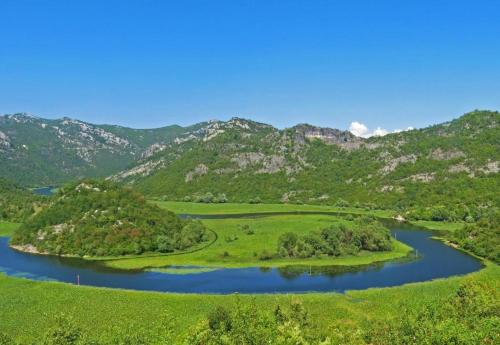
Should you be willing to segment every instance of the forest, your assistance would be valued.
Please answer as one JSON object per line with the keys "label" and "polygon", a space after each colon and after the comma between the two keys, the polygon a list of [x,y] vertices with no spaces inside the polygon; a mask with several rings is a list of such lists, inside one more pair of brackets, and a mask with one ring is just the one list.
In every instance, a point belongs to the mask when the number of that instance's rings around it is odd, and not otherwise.
{"label": "forest", "polygon": [[28,219],[12,236],[11,244],[15,246],[33,245],[38,252],[60,255],[101,256],[137,255],[149,252],[165,253],[187,249],[208,239],[204,227],[200,222],[192,220],[182,220],[176,215],[147,202],[143,196],[129,188],[124,188],[110,181],[83,180],[64,186],[51,200],[50,205]]}

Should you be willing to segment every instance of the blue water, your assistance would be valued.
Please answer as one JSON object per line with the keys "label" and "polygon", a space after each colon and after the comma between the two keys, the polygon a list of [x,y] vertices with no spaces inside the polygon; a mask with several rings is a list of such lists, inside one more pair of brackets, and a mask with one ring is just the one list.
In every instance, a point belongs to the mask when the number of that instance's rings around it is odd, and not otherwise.
{"label": "blue water", "polygon": [[55,188],[54,186],[46,186],[48,187],[43,187],[35,188],[32,190],[35,194],[43,196],[51,196],[54,194]]}
{"label": "blue water", "polygon": [[343,292],[347,290],[394,286],[464,274],[479,270],[482,266],[481,262],[473,257],[445,245],[439,241],[431,239],[432,232],[401,225],[392,225],[391,230],[397,239],[415,248],[419,255],[412,254],[413,258],[358,267],[337,267],[315,268],[305,267],[265,268],[220,269],[209,272],[182,275],[145,271],[128,271],[111,269],[85,260],[35,255],[18,252],[8,247],[8,238],[0,238],[0,271],[12,276],[18,276],[36,280],[52,280],[76,284],[78,274],[81,284],[102,287],[169,292],[226,294],[235,292],[244,293],[325,292]]}

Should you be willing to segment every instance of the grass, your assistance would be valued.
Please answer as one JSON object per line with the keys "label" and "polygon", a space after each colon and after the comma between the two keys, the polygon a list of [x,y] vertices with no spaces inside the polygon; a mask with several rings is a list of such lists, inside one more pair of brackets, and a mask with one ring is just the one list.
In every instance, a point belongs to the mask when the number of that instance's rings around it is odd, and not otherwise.
{"label": "grass", "polygon": [[155,268],[147,269],[148,271],[161,273],[172,274],[177,274],[181,275],[188,274],[193,274],[211,272],[217,270],[217,268],[201,267],[195,267],[175,266],[171,266],[173,267],[161,268]]}
{"label": "grass", "polygon": [[453,232],[460,229],[464,226],[465,223],[461,222],[452,222],[432,221],[421,220],[417,221],[412,221],[411,223],[415,225],[419,226],[432,230],[446,231]]}
{"label": "grass", "polygon": [[21,224],[17,223],[8,222],[4,221],[0,221],[0,236],[11,236],[13,233]]}
{"label": "grass", "polygon": [[355,208],[351,207],[343,208],[331,206],[313,205],[279,204],[256,204],[234,203],[213,204],[169,201],[152,201],[159,206],[180,214],[231,214],[277,212],[331,212],[373,215],[383,218],[390,218],[394,216],[394,212],[389,210],[368,210],[360,208]]}
{"label": "grass", "polygon": [[223,305],[230,308],[239,299],[245,302],[254,301],[259,308],[270,310],[277,304],[285,304],[294,299],[300,299],[311,315],[311,327],[320,334],[328,334],[333,327],[340,324],[367,325],[379,320],[385,320],[398,316],[403,309],[414,309],[429,303],[439,304],[455,292],[461,282],[467,279],[474,279],[498,286],[500,279],[500,268],[496,265],[488,264],[485,269],[464,277],[455,277],[427,282],[410,284],[398,287],[357,291],[352,291],[343,295],[332,293],[317,293],[297,295],[209,295],[153,293],[78,286],[54,282],[40,282],[0,275],[0,331],[18,338],[20,343],[28,343],[44,334],[47,328],[53,324],[55,317],[63,311],[66,316],[71,316],[82,330],[96,337],[106,338],[113,334],[124,333],[128,334],[150,332],[154,334],[163,334],[165,326],[159,322],[165,314],[170,316],[169,326],[174,329],[174,343],[180,343],[186,334],[217,305]]}
{"label": "grass", "polygon": [[[257,218],[206,219],[202,222],[210,229],[217,233],[218,239],[211,245],[200,251],[179,255],[171,255],[118,259],[106,261],[105,264],[111,267],[125,269],[134,269],[148,267],[162,267],[172,265],[214,267],[279,267],[293,265],[310,265],[314,266],[337,265],[361,265],[403,257],[410,252],[411,248],[400,242],[394,240],[394,249],[389,252],[362,252],[357,256],[350,256],[333,258],[326,257],[302,259],[296,258],[275,258],[268,260],[260,260],[259,255],[264,251],[271,253],[276,253],[279,236],[286,232],[293,232],[299,234],[305,234],[310,231],[322,229],[336,223],[351,223],[349,221],[337,216],[321,215],[281,215]],[[247,223],[255,233],[251,235],[245,234],[239,227]]]}

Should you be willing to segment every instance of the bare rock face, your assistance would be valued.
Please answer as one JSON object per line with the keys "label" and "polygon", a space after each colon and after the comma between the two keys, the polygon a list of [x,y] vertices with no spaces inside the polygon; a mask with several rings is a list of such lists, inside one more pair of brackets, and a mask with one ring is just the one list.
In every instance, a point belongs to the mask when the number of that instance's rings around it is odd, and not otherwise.
{"label": "bare rock face", "polygon": [[196,177],[204,175],[208,173],[209,169],[206,165],[202,163],[195,167],[195,169],[187,173],[185,178],[185,182],[189,182],[193,180]]}
{"label": "bare rock face", "polygon": [[0,131],[0,150],[3,148],[7,149],[11,147],[10,140],[10,138],[4,133]]}
{"label": "bare rock face", "polygon": [[364,141],[364,139],[357,137],[348,131],[343,131],[336,129],[319,127],[313,126],[306,124],[301,124],[294,127],[293,128],[296,134],[295,137],[295,141],[299,143],[304,143],[306,139],[318,139],[328,144],[337,145],[348,150],[355,149],[359,148]]}
{"label": "bare rock face", "polygon": [[398,166],[398,165],[406,163],[415,163],[417,159],[416,155],[412,154],[408,155],[402,156],[392,159],[390,159],[387,163],[381,170],[381,174],[385,175],[395,170]]}
{"label": "bare rock face", "polygon": [[165,150],[167,147],[167,145],[159,143],[157,143],[150,145],[141,155],[141,159],[146,159],[152,156],[156,153]]}
{"label": "bare rock face", "polygon": [[433,173],[419,173],[421,174],[417,174],[409,176],[408,179],[412,181],[413,182],[418,182],[427,183],[435,179],[435,174]]}
{"label": "bare rock face", "polygon": [[260,163],[265,159],[265,155],[259,152],[248,152],[246,153],[242,153],[234,155],[231,159],[232,162],[236,163],[239,169],[246,169],[246,168]]}
{"label": "bare rock face", "polygon": [[450,150],[446,151],[440,148],[439,148],[432,151],[429,156],[431,159],[438,160],[448,160],[465,157],[466,156],[463,151],[457,150]]}
{"label": "bare rock face", "polygon": [[493,161],[489,162],[483,167],[479,170],[486,174],[491,174],[500,172],[500,165],[498,161]]}

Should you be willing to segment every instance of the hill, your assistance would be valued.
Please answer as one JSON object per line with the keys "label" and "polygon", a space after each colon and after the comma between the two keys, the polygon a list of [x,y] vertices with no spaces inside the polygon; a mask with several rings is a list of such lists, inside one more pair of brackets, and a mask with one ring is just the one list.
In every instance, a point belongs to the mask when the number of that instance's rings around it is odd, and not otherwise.
{"label": "hill", "polygon": [[14,183],[3,178],[0,178],[0,220],[17,222],[21,222],[26,219],[35,212],[35,210],[47,202],[45,198],[34,195],[32,192]]}
{"label": "hill", "polygon": [[186,131],[196,129],[196,126],[189,128],[185,128],[178,126],[171,126],[154,129],[133,129],[119,126],[105,125],[96,125],[65,117],[61,119],[52,120],[35,117],[24,113],[0,116],[0,175],[20,184],[29,186],[54,185],[85,177],[104,177],[126,168],[142,156],[147,156],[150,147],[160,146],[171,141]]}
{"label": "hill", "polygon": [[165,253],[189,248],[207,239],[205,229],[198,221],[182,220],[173,213],[146,202],[143,196],[127,188],[123,188],[110,182],[84,180],[69,185],[61,189],[48,206],[24,223],[13,235],[11,245],[21,250],[42,253],[62,255],[97,256],[140,254],[147,252],[161,252]]}
{"label": "hill", "polygon": [[[188,132],[140,161],[133,167],[116,174],[113,178],[133,185],[146,194],[172,200],[218,201],[217,195],[232,202],[278,202],[364,205],[405,209],[441,205],[467,204],[469,208],[498,205],[500,148],[500,112],[474,111],[452,121],[422,129],[391,134],[381,137],[359,138],[349,132],[303,124],[285,130],[243,119],[234,118],[227,122],[217,121],[208,123],[195,131]],[[457,218],[464,218],[468,211],[464,211]]]}

